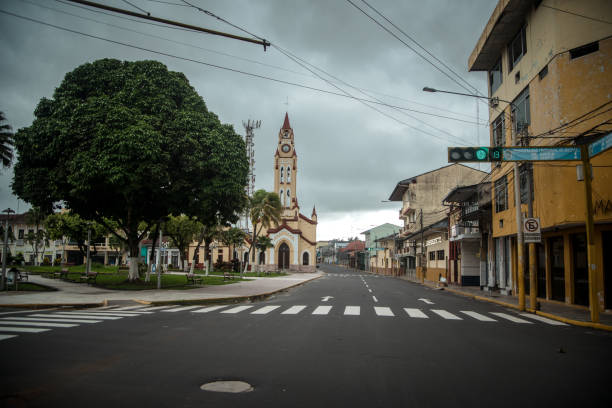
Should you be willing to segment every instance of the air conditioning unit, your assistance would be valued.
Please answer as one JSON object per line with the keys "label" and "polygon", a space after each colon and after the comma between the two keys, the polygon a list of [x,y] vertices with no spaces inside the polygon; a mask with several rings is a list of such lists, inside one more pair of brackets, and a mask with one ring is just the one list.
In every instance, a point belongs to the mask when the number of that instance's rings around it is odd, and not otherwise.
{"label": "air conditioning unit", "polygon": [[497,108],[499,104],[499,98],[495,97],[494,97],[490,99],[489,102],[491,108]]}

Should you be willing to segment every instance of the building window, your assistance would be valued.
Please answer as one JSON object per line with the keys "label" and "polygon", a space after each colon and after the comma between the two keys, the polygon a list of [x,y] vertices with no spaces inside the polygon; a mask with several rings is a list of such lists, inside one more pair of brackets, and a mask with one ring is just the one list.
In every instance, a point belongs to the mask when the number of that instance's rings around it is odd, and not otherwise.
{"label": "building window", "polygon": [[503,74],[502,69],[501,56],[497,62],[489,72],[489,80],[490,92],[492,96],[495,92],[499,87],[503,81]]}
{"label": "building window", "polygon": [[410,211],[408,215],[408,222],[411,223],[415,223],[416,221],[416,213],[414,211]]}
{"label": "building window", "polygon": [[284,168],[285,167],[281,166],[280,171],[280,183],[284,183]]}
{"label": "building window", "polygon": [[291,206],[291,202],[290,191],[289,188],[286,192],[287,199],[286,202],[286,206],[290,207]]}
{"label": "building window", "polygon": [[281,202],[281,204],[284,208],[285,204],[285,199],[284,192],[281,188],[279,195],[280,200]]}
{"label": "building window", "polygon": [[287,183],[291,183],[291,167],[288,166],[287,169]]}
{"label": "building window", "polygon": [[506,142],[505,131],[505,114],[503,111],[493,122],[491,125],[492,126],[493,140],[493,146],[505,146]]}
{"label": "building window", "polygon": [[499,212],[503,211],[507,209],[507,176],[504,176],[499,179],[495,181],[495,212]]}
{"label": "building window", "polygon": [[516,35],[513,40],[509,43],[508,47],[509,67],[509,73],[513,69],[527,51],[526,40],[526,26],[523,26]]}
{"label": "building window", "polygon": [[265,264],[265,252],[260,252],[259,257],[259,264],[261,265]]}
{"label": "building window", "polygon": [[302,264],[307,266],[308,264],[309,266],[309,254],[308,252],[304,252],[303,255],[303,260]]}
{"label": "building window", "polygon": [[598,42],[593,42],[570,50],[570,59],[573,59],[581,57],[597,51],[599,50],[599,46]]}
{"label": "building window", "polygon": [[429,251],[429,260],[431,261],[435,261],[436,257],[436,253],[435,251],[431,251],[430,253]]}
{"label": "building window", "polygon": [[18,239],[24,239],[24,232],[26,232],[22,229],[19,229],[18,232]]}
{"label": "building window", "polygon": [[527,129],[527,127],[530,123],[530,110],[529,91],[529,87],[526,87],[513,102],[512,107],[512,111],[513,127],[515,132],[519,133]]}
{"label": "building window", "polygon": [[533,173],[533,168],[531,163],[525,163],[520,166],[519,170],[520,178],[520,196],[522,204],[528,204],[528,192],[527,187],[530,176],[532,182],[530,186],[531,194],[531,199],[533,202],[534,198]]}
{"label": "building window", "polygon": [[438,250],[437,253],[437,260],[444,260],[445,258],[445,251],[443,250]]}

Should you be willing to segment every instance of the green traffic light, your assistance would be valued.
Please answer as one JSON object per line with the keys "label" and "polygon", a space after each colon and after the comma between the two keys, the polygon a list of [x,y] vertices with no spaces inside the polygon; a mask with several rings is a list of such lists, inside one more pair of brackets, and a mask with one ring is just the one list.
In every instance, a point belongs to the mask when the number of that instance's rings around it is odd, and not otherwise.
{"label": "green traffic light", "polygon": [[479,160],[483,161],[488,159],[488,150],[487,148],[481,147],[476,152],[476,158]]}

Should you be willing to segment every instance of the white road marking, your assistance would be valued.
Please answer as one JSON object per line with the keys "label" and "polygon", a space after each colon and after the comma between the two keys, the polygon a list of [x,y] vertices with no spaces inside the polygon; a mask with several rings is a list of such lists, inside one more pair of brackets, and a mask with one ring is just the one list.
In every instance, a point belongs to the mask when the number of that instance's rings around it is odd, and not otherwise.
{"label": "white road marking", "polygon": [[492,314],[510,321],[517,323],[532,324],[532,322],[521,319],[505,313],[492,312],[491,314]]}
{"label": "white road marking", "polygon": [[265,306],[259,309],[252,312],[250,313],[253,314],[266,314],[280,307],[281,306],[276,305],[274,306]]}
{"label": "white road marking", "polygon": [[0,333],[0,341],[5,340],[11,338],[17,337],[17,335],[1,335]]}
{"label": "white road marking", "polygon": [[374,296],[372,296],[372,297],[374,301],[374,302],[378,302],[378,299]]}
{"label": "white road marking", "polygon": [[389,317],[395,316],[392,311],[389,307],[374,307],[375,311],[378,316],[391,316]]}
{"label": "white road marking", "polygon": [[333,299],[333,296],[324,296],[323,298],[322,296],[322,301],[325,302],[329,301],[329,299]]}
{"label": "white road marking", "polygon": [[197,308],[202,306],[197,305],[195,306],[185,306],[172,309],[164,310],[161,311],[163,312],[176,312],[189,310]]}
{"label": "white road marking", "polygon": [[147,307],[146,305],[137,305],[133,306],[122,307],[118,308],[112,310],[114,311],[122,311],[138,309],[143,309]]}
{"label": "white road marking", "polygon": [[437,314],[445,319],[454,320],[462,320],[461,318],[447,311],[443,310],[435,309],[431,309],[431,311]]}
{"label": "white road marking", "polygon": [[461,311],[461,313],[463,313],[467,315],[480,321],[491,322],[496,322],[496,320],[489,317],[473,311]]}
{"label": "white road marking", "polygon": [[547,324],[561,326],[568,326],[568,324],[558,321],[546,318],[538,315],[526,313],[522,313],[519,315],[529,318],[543,322]]}
{"label": "white road marking", "polygon": [[83,315],[73,314],[61,314],[51,314],[47,315],[39,314],[27,315],[30,317],[49,317],[74,318],[78,319],[107,320],[116,320],[121,319],[124,317],[108,316],[100,316],[81,314]]}
{"label": "white road marking", "polygon": [[253,307],[254,306],[237,306],[239,307],[234,307],[234,308],[222,311],[221,313],[234,314],[235,314]]}
{"label": "white road marking", "polygon": [[227,305],[216,305],[218,306],[213,306],[207,307],[200,309],[196,310],[192,310],[192,313],[207,313],[212,311],[221,309],[227,307]]}
{"label": "white road marking", "polygon": [[299,305],[297,306],[293,306],[281,313],[282,314],[288,314],[293,315],[297,314],[307,307],[304,305]]}
{"label": "white road marking", "polygon": [[417,300],[422,301],[427,304],[433,304],[435,303],[431,301],[428,299],[420,298]]}
{"label": "white road marking", "polygon": [[414,318],[429,318],[428,316],[419,309],[413,308],[404,308],[404,309],[409,316],[409,317]]}
{"label": "white road marking", "polygon": [[372,292],[372,290],[368,288],[368,290],[371,294]]}
{"label": "white road marking", "polygon": [[[81,315],[100,316],[104,316],[125,317],[132,317],[142,315],[137,313],[119,312],[115,313],[107,312],[79,312],[67,311],[65,312],[61,312],[61,314],[74,315]],[[149,315],[150,312],[145,313]]]}
{"label": "white road marking", "polygon": [[332,306],[319,306],[311,313],[314,315],[327,315],[332,308]]}
{"label": "white road marking", "polygon": [[360,315],[360,306],[346,306],[345,308],[344,315]]}
{"label": "white road marking", "polygon": [[163,306],[160,306],[148,307],[142,310],[145,311],[150,311],[166,309],[174,307],[176,307],[176,305],[167,305]]}
{"label": "white road marking", "polygon": [[90,310],[107,310],[111,309],[116,308],[119,306],[117,305],[112,305],[108,306],[100,307],[93,309]]}
{"label": "white road marking", "polygon": [[32,328],[20,327],[10,327],[0,326],[0,332],[15,332],[32,333],[36,333],[43,332],[51,330],[51,329]]}
{"label": "white road marking", "polygon": [[46,327],[60,327],[67,328],[80,326],[77,324],[55,323],[47,322],[43,322],[21,321],[13,321],[3,320],[1,324],[6,324],[14,326],[23,326]]}
{"label": "white road marking", "polygon": [[55,322],[64,323],[62,322],[69,323],[99,323],[103,320],[96,320],[74,319],[52,318],[46,318],[24,317],[12,317],[10,318],[4,318],[2,319],[13,320],[28,321]]}

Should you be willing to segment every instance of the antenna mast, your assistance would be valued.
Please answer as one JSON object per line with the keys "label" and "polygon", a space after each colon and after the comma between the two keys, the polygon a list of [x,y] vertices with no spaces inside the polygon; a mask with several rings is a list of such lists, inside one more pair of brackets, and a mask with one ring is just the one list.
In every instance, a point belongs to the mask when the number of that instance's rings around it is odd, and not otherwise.
{"label": "antenna mast", "polygon": [[[249,169],[246,190],[247,197],[252,197],[255,186],[255,163],[254,134],[253,130],[260,128],[261,122],[260,120],[256,121],[251,119],[242,122],[245,130],[245,140],[247,157],[249,162]],[[249,221],[248,210],[245,214],[245,229],[249,231]]]}

